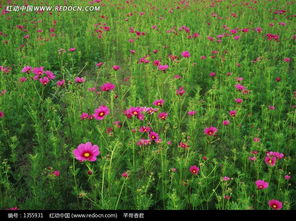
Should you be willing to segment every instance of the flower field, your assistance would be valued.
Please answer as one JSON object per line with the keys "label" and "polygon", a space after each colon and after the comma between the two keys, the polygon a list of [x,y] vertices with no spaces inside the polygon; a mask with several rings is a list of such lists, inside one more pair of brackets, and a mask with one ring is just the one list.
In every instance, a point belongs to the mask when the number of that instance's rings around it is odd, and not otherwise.
{"label": "flower field", "polygon": [[[103,210],[296,210],[295,174],[296,170],[296,86],[295,63],[296,39],[295,28],[296,6],[293,0],[90,0],[84,1],[9,0],[1,1],[0,34],[0,209]],[[80,6],[81,11],[70,10],[74,6]],[[72,6],[64,10],[56,6]],[[33,10],[28,10],[28,5],[34,6]]]}

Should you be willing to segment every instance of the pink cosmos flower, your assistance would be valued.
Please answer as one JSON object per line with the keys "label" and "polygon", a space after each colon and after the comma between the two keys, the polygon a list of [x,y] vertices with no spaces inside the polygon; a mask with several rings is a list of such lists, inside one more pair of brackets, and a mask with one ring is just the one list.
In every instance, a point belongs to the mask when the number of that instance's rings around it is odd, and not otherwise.
{"label": "pink cosmos flower", "polygon": [[23,77],[19,78],[19,80],[20,82],[24,82],[28,80],[27,79],[26,77]]}
{"label": "pink cosmos flower", "polygon": [[81,83],[85,82],[85,79],[83,77],[79,78],[81,77],[76,77],[75,80],[76,83]]}
{"label": "pink cosmos flower", "polygon": [[257,180],[255,183],[257,187],[257,189],[264,189],[268,188],[269,184],[270,183],[263,181],[265,180]]}
{"label": "pink cosmos flower", "polygon": [[291,178],[291,176],[290,175],[286,175],[283,177],[287,180],[290,180]]}
{"label": "pink cosmos flower", "polygon": [[276,157],[272,157],[266,156],[265,160],[264,160],[267,165],[272,167],[275,166],[276,160],[277,158]]}
{"label": "pink cosmos flower", "polygon": [[256,161],[257,158],[254,156],[253,157],[249,157],[249,160],[254,161]]}
{"label": "pink cosmos flower", "polygon": [[49,82],[49,78],[47,77],[42,77],[44,78],[40,78],[39,80],[43,85],[47,85]]}
{"label": "pink cosmos flower", "polygon": [[271,152],[267,152],[266,155],[270,157],[277,157],[275,158],[280,159],[284,158],[284,154],[283,153],[275,152],[269,151]]}
{"label": "pink cosmos flower", "polygon": [[235,117],[237,113],[237,111],[235,110],[231,110],[233,111],[229,111],[229,115],[233,117]]}
{"label": "pink cosmos flower", "polygon": [[194,111],[188,111],[187,114],[191,116],[193,116],[198,112]]}
{"label": "pink cosmos flower", "polygon": [[255,31],[259,33],[263,32],[262,31],[262,28],[261,27],[257,27],[256,29],[255,27]]}
{"label": "pink cosmos flower", "polygon": [[120,66],[116,65],[115,64],[112,68],[114,69],[112,70],[118,71],[120,68]]}
{"label": "pink cosmos flower", "polygon": [[235,99],[235,102],[238,103],[242,103],[244,101],[242,100],[244,99],[239,98]]}
{"label": "pink cosmos flower", "polygon": [[58,87],[61,87],[65,84],[65,80],[61,80],[56,83]]}
{"label": "pink cosmos flower", "polygon": [[153,103],[153,105],[158,106],[163,106],[164,102],[164,100],[162,99],[158,100],[155,100]]}
{"label": "pink cosmos flower", "polygon": [[169,113],[164,112],[160,112],[162,113],[159,113],[158,118],[164,120],[167,118],[168,114]]}
{"label": "pink cosmos flower", "polygon": [[159,70],[165,72],[169,67],[169,65],[159,65],[158,68]]}
{"label": "pink cosmos flower", "polygon": [[72,52],[76,51],[76,48],[69,48],[68,51]]}
{"label": "pink cosmos flower", "polygon": [[115,87],[115,85],[111,83],[105,83],[100,87],[101,91],[110,91],[114,89]]}
{"label": "pink cosmos flower", "polygon": [[245,87],[244,86],[240,84],[236,84],[235,87],[237,90],[241,91],[245,89]]}
{"label": "pink cosmos flower", "polygon": [[182,56],[186,58],[190,57],[191,56],[189,52],[187,51],[185,51],[181,53]]}
{"label": "pink cosmos flower", "polygon": [[140,126],[139,132],[144,133],[148,133],[152,130],[151,129],[150,127],[142,126],[141,128]]}
{"label": "pink cosmos flower", "polygon": [[87,113],[82,113],[80,116],[81,119],[84,120],[89,118],[89,114]]}
{"label": "pink cosmos flower", "polygon": [[223,126],[224,124],[225,126],[230,124],[230,121],[228,120],[224,120],[223,122]]}
{"label": "pink cosmos flower", "polygon": [[149,138],[154,141],[157,141],[159,139],[159,135],[155,132],[153,132],[153,131],[149,133]]}
{"label": "pink cosmos flower", "polygon": [[82,162],[85,161],[92,161],[92,162],[97,160],[96,156],[97,157],[100,153],[99,148],[97,145],[92,145],[92,143],[90,142],[88,142],[84,144],[80,144],[77,148],[73,150],[73,153],[76,159]]}
{"label": "pink cosmos flower", "polygon": [[0,111],[0,118],[4,118],[5,115],[3,111]]}
{"label": "pink cosmos flower", "polygon": [[101,67],[104,63],[105,62],[100,62],[96,64],[97,67]]}
{"label": "pink cosmos flower", "polygon": [[13,208],[8,208],[8,210],[19,210],[19,208],[17,207],[11,207]]}
{"label": "pink cosmos flower", "polygon": [[95,109],[94,114],[94,118],[97,120],[102,120],[108,115],[109,115],[110,112],[108,107],[106,106],[100,106],[99,108]]}
{"label": "pink cosmos flower", "polygon": [[178,146],[181,148],[187,149],[189,146],[189,145],[183,142],[180,142]]}
{"label": "pink cosmos flower", "polygon": [[217,128],[210,126],[212,127],[206,128],[204,130],[204,134],[211,136],[214,136],[218,130]]}
{"label": "pink cosmos flower", "polygon": [[240,36],[235,36],[233,37],[235,41],[236,40],[240,39]]}
{"label": "pink cosmos flower", "polygon": [[184,87],[180,87],[180,88],[176,90],[176,95],[178,95],[182,96],[185,92]]}
{"label": "pink cosmos flower", "polygon": [[226,176],[224,176],[223,179],[223,181],[228,181],[232,178],[230,178]]}
{"label": "pink cosmos flower", "polygon": [[60,171],[59,170],[55,170],[55,172],[54,170],[52,174],[57,177],[60,176]]}
{"label": "pink cosmos flower", "polygon": [[151,140],[149,139],[141,139],[137,142],[137,146],[146,146],[151,144]]}
{"label": "pink cosmos flower", "polygon": [[123,176],[121,177],[128,178],[128,176],[129,176],[127,172],[124,172],[120,175]]}
{"label": "pink cosmos flower", "polygon": [[270,207],[274,210],[278,210],[282,209],[282,202],[281,202],[277,200],[273,199],[268,202],[269,207]]}
{"label": "pink cosmos flower", "polygon": [[197,175],[199,173],[200,169],[195,165],[194,165],[190,167],[189,170],[192,174]]}
{"label": "pink cosmos flower", "polygon": [[44,72],[43,68],[45,67],[35,67],[33,70],[33,72],[34,74],[39,76],[43,74]]}
{"label": "pink cosmos flower", "polygon": [[32,67],[30,66],[25,66],[22,70],[23,73],[28,73],[32,71]]}
{"label": "pink cosmos flower", "polygon": [[292,61],[291,60],[291,58],[284,58],[283,61],[288,62]]}
{"label": "pink cosmos flower", "polygon": [[215,72],[212,72],[208,75],[212,77],[216,76],[216,73]]}

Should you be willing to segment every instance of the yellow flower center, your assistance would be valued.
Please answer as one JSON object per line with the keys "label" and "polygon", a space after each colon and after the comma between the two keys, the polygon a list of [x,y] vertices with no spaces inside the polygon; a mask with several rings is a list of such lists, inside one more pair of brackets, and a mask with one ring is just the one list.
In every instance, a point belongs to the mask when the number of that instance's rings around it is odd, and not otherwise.
{"label": "yellow flower center", "polygon": [[87,158],[90,156],[90,153],[86,152],[82,155]]}
{"label": "yellow flower center", "polygon": [[103,117],[101,116],[104,116],[105,113],[104,112],[100,112],[99,115],[99,116]]}

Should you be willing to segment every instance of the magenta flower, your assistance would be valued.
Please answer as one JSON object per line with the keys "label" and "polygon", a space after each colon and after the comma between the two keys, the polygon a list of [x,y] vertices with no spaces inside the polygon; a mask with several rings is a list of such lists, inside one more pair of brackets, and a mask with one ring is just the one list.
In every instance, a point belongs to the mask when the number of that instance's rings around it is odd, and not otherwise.
{"label": "magenta flower", "polygon": [[269,207],[270,207],[274,210],[278,210],[282,209],[282,202],[281,202],[277,200],[273,199],[268,202]]}
{"label": "magenta flower", "polygon": [[184,87],[180,87],[180,88],[176,90],[176,95],[178,95],[182,96],[186,91],[185,92]]}
{"label": "magenta flower", "polygon": [[28,72],[32,71],[32,67],[30,66],[25,66],[22,70],[23,73],[30,73]]}
{"label": "magenta flower", "polygon": [[79,78],[81,77],[76,77],[75,80],[76,83],[81,83],[85,82],[85,79],[83,77]]}
{"label": "magenta flower", "polygon": [[85,161],[96,161],[97,159],[96,157],[100,154],[99,147],[96,145],[92,145],[92,143],[90,142],[88,142],[84,144],[80,144],[77,148],[73,150],[73,153],[76,159],[82,162]]}
{"label": "magenta flower", "polygon": [[19,78],[19,80],[20,82],[24,82],[28,80],[27,79],[26,77],[23,77]]}
{"label": "magenta flower", "polygon": [[228,181],[232,178],[225,176],[224,176],[223,179],[223,181]]}
{"label": "magenta flower", "polygon": [[235,117],[237,113],[237,111],[235,110],[231,110],[233,111],[229,111],[229,115],[233,117]]}
{"label": "magenta flower", "polygon": [[89,114],[87,113],[82,113],[80,116],[81,119],[84,120],[89,118]]}
{"label": "magenta flower", "polygon": [[255,142],[260,142],[262,140],[260,138],[256,137],[252,140]]}
{"label": "magenta flower", "polygon": [[190,57],[191,56],[189,52],[187,51],[185,51],[181,53],[182,56],[186,58]]}
{"label": "magenta flower", "polygon": [[153,105],[158,106],[163,106],[164,102],[164,100],[162,99],[158,100],[155,100],[153,103]]}
{"label": "magenta flower", "polygon": [[120,68],[120,66],[116,65],[115,64],[112,68],[114,69],[112,70],[118,71]]}
{"label": "magenta flower", "polygon": [[230,124],[230,121],[228,120],[224,120],[223,122],[223,126],[224,125],[226,126]]}
{"label": "magenta flower", "polygon": [[162,113],[159,113],[158,118],[164,120],[167,118],[168,114],[169,113],[164,112],[160,112]]}
{"label": "magenta flower", "polygon": [[200,169],[195,165],[194,165],[189,168],[189,169],[192,174],[197,175],[199,173]]}
{"label": "magenta flower", "polygon": [[68,51],[72,52],[76,51],[76,48],[69,48]]}
{"label": "magenta flower", "polygon": [[238,103],[242,103],[243,101],[243,99],[238,98],[234,100],[236,101],[234,102]]}
{"label": "magenta flower", "polygon": [[275,166],[276,160],[277,158],[276,157],[272,157],[266,156],[265,160],[264,160],[267,165],[270,166]]}
{"label": "magenta flower", "polygon": [[215,72],[212,72],[208,75],[212,77],[216,76],[216,73]]}
{"label": "magenta flower", "polygon": [[52,172],[53,175],[57,177],[60,176],[60,171],[58,170],[56,170]]}
{"label": "magenta flower", "polygon": [[247,89],[242,85],[240,84],[236,84],[235,87],[237,90],[241,91]]}
{"label": "magenta flower", "polygon": [[45,67],[35,67],[33,70],[33,72],[34,74],[39,76],[43,74],[44,72],[43,68]]}
{"label": "magenta flower", "polygon": [[141,128],[140,126],[139,132],[144,133],[148,133],[152,130],[151,129],[150,127],[142,126]]}
{"label": "magenta flower", "polygon": [[234,36],[234,40],[236,40],[240,39],[240,36]]}
{"label": "magenta flower", "polygon": [[287,180],[290,180],[291,178],[291,176],[290,175],[286,175],[283,177]]}
{"label": "magenta flower", "polygon": [[257,187],[257,189],[264,189],[268,188],[269,184],[270,183],[263,181],[265,180],[257,180],[255,183]]}
{"label": "magenta flower", "polygon": [[110,112],[108,107],[106,106],[100,106],[97,110],[96,108],[93,115],[96,120],[102,120],[108,115],[109,115]]}
{"label": "magenta flower", "polygon": [[165,72],[169,67],[169,65],[159,65],[158,68],[159,70]]}
{"label": "magenta flower", "polygon": [[61,80],[56,83],[58,87],[61,87],[65,84],[65,80]]}
{"label": "magenta flower", "polygon": [[188,111],[187,114],[191,116],[194,116],[196,113],[196,111]]}
{"label": "magenta flower", "polygon": [[4,118],[5,115],[3,111],[0,111],[0,118]]}
{"label": "magenta flower", "polygon": [[111,83],[105,83],[100,87],[101,91],[110,91],[114,89],[115,87],[115,85]]}
{"label": "magenta flower", "polygon": [[189,146],[189,145],[183,142],[180,142],[178,146],[181,148],[187,149]]}
{"label": "magenta flower", "polygon": [[100,62],[96,64],[97,67],[101,67],[104,63],[105,62]]}
{"label": "magenta flower", "polygon": [[159,140],[159,136],[155,131],[154,133],[153,131],[149,133],[149,138],[154,141],[155,141]]}
{"label": "magenta flower", "polygon": [[204,134],[211,136],[214,136],[218,130],[217,128],[213,127],[208,127],[210,128],[205,128],[204,130]]}
{"label": "magenta flower", "polygon": [[47,85],[49,82],[49,78],[47,77],[42,77],[44,78],[40,78],[39,80],[43,85]]}
{"label": "magenta flower", "polygon": [[123,176],[121,177],[128,178],[128,176],[129,176],[127,172],[124,172],[120,175]]}

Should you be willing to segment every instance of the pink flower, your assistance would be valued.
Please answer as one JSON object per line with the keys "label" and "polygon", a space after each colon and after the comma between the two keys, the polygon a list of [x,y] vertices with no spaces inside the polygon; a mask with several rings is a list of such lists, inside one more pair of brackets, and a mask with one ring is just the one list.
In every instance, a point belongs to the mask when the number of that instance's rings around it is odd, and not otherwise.
{"label": "pink flower", "polygon": [[235,41],[236,40],[240,39],[240,36],[235,36],[233,37]]}
{"label": "pink flower", "polygon": [[56,83],[58,87],[60,87],[64,85],[65,84],[65,80],[61,80]]}
{"label": "pink flower", "polygon": [[254,161],[257,159],[254,155],[253,157],[249,157],[249,160]]}
{"label": "pink flower", "polygon": [[32,67],[30,66],[25,66],[22,70],[23,73],[30,73],[28,72],[32,71]]}
{"label": "pink flower", "polygon": [[257,189],[264,189],[268,188],[269,184],[270,183],[263,181],[265,180],[257,180],[255,183],[257,187]]}
{"label": "pink flower", "polygon": [[255,142],[260,142],[261,139],[256,137],[252,140]]}
{"label": "pink flower", "polygon": [[56,177],[60,176],[60,171],[59,170],[55,170],[53,173],[53,175],[57,176]]}
{"label": "pink flower", "polygon": [[230,178],[226,176],[224,176],[223,179],[223,181],[228,181],[232,178]]}
{"label": "pink flower", "polygon": [[97,67],[101,67],[104,63],[105,62],[100,62],[96,64]]}
{"label": "pink flower", "polygon": [[261,27],[257,27],[256,29],[255,27],[255,31],[259,33],[263,32],[262,31],[262,28]]}
{"label": "pink flower", "polygon": [[236,84],[235,87],[237,90],[241,91],[245,89],[245,87],[244,86],[240,84]]}
{"label": "pink flower", "polygon": [[76,51],[76,48],[69,48],[68,51],[72,52]]}
{"label": "pink flower", "polygon": [[109,115],[110,112],[108,107],[106,106],[101,106],[97,109],[95,109],[94,114],[94,118],[97,120],[102,120],[108,115]]}
{"label": "pink flower", "polygon": [[230,121],[228,120],[224,120],[223,122],[223,126],[224,124],[225,126],[230,124]]}
{"label": "pink flower", "polygon": [[218,130],[217,128],[210,126],[212,127],[206,128],[204,130],[204,134],[211,136],[214,136]]}
{"label": "pink flower", "polygon": [[216,73],[215,72],[212,72],[208,75],[212,77],[216,76]]}
{"label": "pink flower", "polygon": [[112,68],[114,69],[112,70],[118,71],[120,68],[120,66],[116,65],[115,64]]}
{"label": "pink flower", "polygon": [[169,67],[169,65],[159,65],[158,68],[159,70],[165,72]]}
{"label": "pink flower", "polygon": [[195,165],[194,165],[190,167],[189,170],[192,174],[197,175],[199,173],[200,169]]}
{"label": "pink flower", "polygon": [[19,78],[19,80],[20,82],[24,82],[28,80],[27,79],[26,77],[23,77]]}
{"label": "pink flower", "polygon": [[283,61],[288,62],[292,61],[291,60],[290,58],[284,58]]}
{"label": "pink flower", "polygon": [[231,199],[231,196],[227,195],[224,195],[223,198],[228,200]]}
{"label": "pink flower", "polygon": [[100,154],[99,147],[96,145],[92,145],[92,143],[90,142],[88,142],[84,144],[80,144],[77,148],[73,150],[73,153],[76,159],[82,162],[85,161],[96,161],[97,159],[96,157]]}
{"label": "pink flower", "polygon": [[286,175],[283,177],[287,180],[290,180],[291,176],[287,175]]}
{"label": "pink flower", "polygon": [[82,113],[80,116],[81,119],[84,120],[89,118],[89,114],[87,113]]}
{"label": "pink flower", "polygon": [[182,56],[186,58],[190,57],[191,56],[189,52],[187,51],[185,51],[181,53]]}
{"label": "pink flower", "polygon": [[275,110],[275,106],[268,106],[268,109],[271,110]]}
{"label": "pink flower", "polygon": [[176,90],[176,95],[178,95],[182,96],[185,92],[184,87],[180,87],[180,88]]}
{"label": "pink flower", "polygon": [[100,87],[101,91],[110,91],[114,89],[115,87],[115,85],[111,83],[105,83]]}
{"label": "pink flower", "polygon": [[13,208],[8,208],[8,210],[19,210],[19,208],[17,207],[11,207]]}
{"label": "pink flower", "polygon": [[124,172],[120,175],[123,176],[121,177],[128,178],[128,176],[129,176],[127,172]]}
{"label": "pink flower", "polygon": [[198,112],[194,111],[188,111],[187,114],[191,116],[193,116]]}
{"label": "pink flower", "polygon": [[180,149],[181,148],[187,149],[189,146],[189,145],[183,142],[180,142],[179,145]]}
{"label": "pink flower", "polygon": [[275,166],[276,160],[277,158],[276,157],[272,157],[266,156],[265,160],[264,160],[267,165],[273,167],[271,166]]}
{"label": "pink flower", "polygon": [[154,141],[157,141],[159,139],[159,135],[155,132],[153,132],[153,131],[149,133],[149,138]]}
{"label": "pink flower", "polygon": [[139,132],[144,133],[148,133],[152,130],[151,129],[150,127],[142,126],[141,128],[140,126]]}
{"label": "pink flower", "polygon": [[242,103],[243,101],[243,99],[238,98],[234,100],[236,101],[234,102],[238,103]]}
{"label": "pink flower", "polygon": [[3,111],[0,111],[0,118],[4,118],[5,115]]}
{"label": "pink flower", "polygon": [[282,209],[282,202],[281,202],[277,200],[273,199],[268,202],[269,207],[270,207],[274,210],[278,210]]}
{"label": "pink flower", "polygon": [[85,82],[85,79],[83,77],[79,78],[81,77],[76,77],[75,80],[76,83],[81,83]]}
{"label": "pink flower", "polygon": [[33,70],[33,72],[34,74],[39,76],[43,74],[44,72],[43,68],[45,67],[35,67]]}
{"label": "pink flower", "polygon": [[164,102],[164,100],[162,99],[158,100],[155,100],[153,103],[153,105],[158,106],[163,106]]}
{"label": "pink flower", "polygon": [[164,120],[167,118],[168,114],[169,113],[164,112],[160,112],[162,113],[159,113],[158,118]]}
{"label": "pink flower", "polygon": [[235,117],[237,113],[237,111],[235,110],[233,110],[229,112],[229,115],[233,117]]}
{"label": "pink flower", "polygon": [[47,85],[49,82],[49,78],[47,77],[43,77],[45,78],[40,78],[39,80],[43,85]]}

